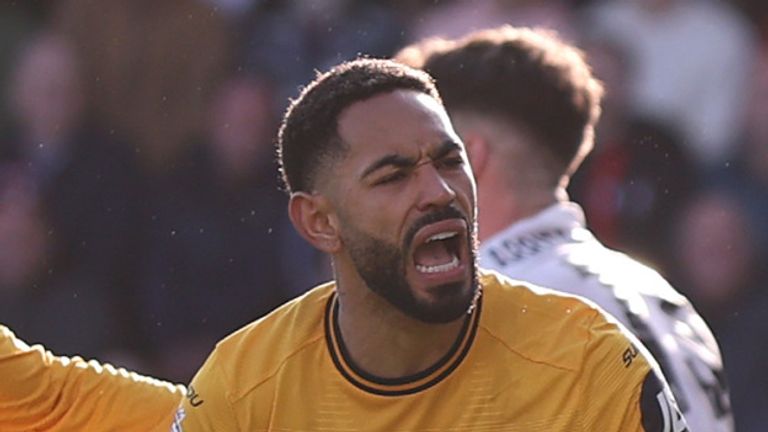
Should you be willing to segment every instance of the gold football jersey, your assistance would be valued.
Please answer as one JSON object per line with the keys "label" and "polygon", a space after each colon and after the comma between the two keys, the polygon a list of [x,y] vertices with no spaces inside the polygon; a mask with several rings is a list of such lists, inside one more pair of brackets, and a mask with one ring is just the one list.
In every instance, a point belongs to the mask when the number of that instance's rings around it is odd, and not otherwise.
{"label": "gold football jersey", "polygon": [[0,325],[0,432],[58,431],[97,431],[102,432],[121,431],[168,431],[171,426],[173,413],[181,401],[185,391],[182,386],[176,386],[92,361],[87,362],[77,356],[72,358],[55,356],[40,346],[29,346],[17,338],[9,329]]}
{"label": "gold football jersey", "polygon": [[596,307],[580,299],[511,281],[495,273],[482,273],[482,296],[451,349],[438,363],[416,375],[395,379],[386,379],[370,375],[349,360],[336,320],[338,307],[333,283],[318,287],[221,341],[193,380],[188,395],[176,413],[172,431],[346,431],[529,431],[685,431],[685,424],[642,347]]}

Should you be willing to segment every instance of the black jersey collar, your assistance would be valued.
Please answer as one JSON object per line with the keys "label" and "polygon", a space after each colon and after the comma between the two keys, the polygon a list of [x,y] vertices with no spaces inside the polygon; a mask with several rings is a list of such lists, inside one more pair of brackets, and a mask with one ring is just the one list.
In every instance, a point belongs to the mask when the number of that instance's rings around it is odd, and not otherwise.
{"label": "black jersey collar", "polygon": [[334,292],[327,302],[325,317],[325,335],[329,352],[334,363],[341,375],[354,385],[364,391],[378,395],[387,396],[396,396],[412,394],[426,389],[438,383],[450,375],[452,371],[456,369],[468,353],[476,334],[482,306],[482,296],[478,297],[477,302],[470,315],[465,321],[456,340],[450,349],[440,360],[430,367],[413,375],[399,378],[385,378],[376,376],[364,371],[353,362],[341,337],[341,333],[338,321],[338,303],[337,296]]}

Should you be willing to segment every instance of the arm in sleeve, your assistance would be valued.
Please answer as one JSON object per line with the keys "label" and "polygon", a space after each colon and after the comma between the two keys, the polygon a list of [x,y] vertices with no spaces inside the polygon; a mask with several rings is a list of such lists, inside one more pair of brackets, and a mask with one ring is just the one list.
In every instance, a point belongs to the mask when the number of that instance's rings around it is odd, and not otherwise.
{"label": "arm in sleeve", "polygon": [[170,424],[170,417],[186,391],[182,387],[94,361],[87,362],[79,357],[65,357],[57,356],[37,345],[31,347],[17,338],[9,329],[0,324],[0,430],[8,432],[20,431],[71,430],[126,430],[167,431]]}
{"label": "arm in sleeve", "polygon": [[607,321],[602,313],[597,313],[590,327],[590,339],[587,345],[582,373],[585,377],[582,398],[585,430],[647,432],[689,432],[687,424],[679,410],[667,383],[655,361],[642,344],[618,323]]}
{"label": "arm in sleeve", "polygon": [[221,368],[217,361],[217,353],[215,349],[197,373],[188,388],[186,396],[175,413],[171,432],[201,432],[205,431],[232,432],[240,430],[237,423],[234,410],[230,402],[227,389],[227,381]]}

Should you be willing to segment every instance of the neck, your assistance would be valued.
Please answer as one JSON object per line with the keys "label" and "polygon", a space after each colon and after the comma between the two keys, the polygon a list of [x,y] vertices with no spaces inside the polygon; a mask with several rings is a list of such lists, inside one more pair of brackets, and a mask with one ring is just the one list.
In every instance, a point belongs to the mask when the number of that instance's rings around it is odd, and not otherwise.
{"label": "neck", "polygon": [[[357,366],[368,373],[383,378],[397,378],[412,375],[427,369],[439,361],[450,349],[459,336],[466,317],[444,324],[430,324],[419,321],[405,315],[393,306],[363,285],[351,289],[339,288],[339,311],[338,320],[343,341],[352,360]],[[343,286],[340,280],[339,287]]]}
{"label": "neck", "polygon": [[519,221],[535,215],[553,204],[567,200],[567,193],[559,188],[537,191],[529,190],[514,192],[509,190],[484,193],[483,187],[478,186],[478,205],[480,209],[478,217],[479,233],[479,238],[481,242]]}

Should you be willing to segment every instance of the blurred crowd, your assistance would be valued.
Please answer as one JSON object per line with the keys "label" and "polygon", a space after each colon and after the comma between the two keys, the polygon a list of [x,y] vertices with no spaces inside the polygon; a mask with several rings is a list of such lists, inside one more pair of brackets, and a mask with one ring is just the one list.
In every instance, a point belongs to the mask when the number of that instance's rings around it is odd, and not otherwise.
{"label": "blurred crowd", "polygon": [[768,318],[768,207],[768,4],[759,0],[412,0],[53,0],[32,2],[0,0],[0,321],[31,342],[41,342],[60,353],[96,356],[170,379],[188,381],[217,339],[330,276],[327,262],[296,235],[285,214],[287,198],[280,190],[272,147],[281,112],[316,71],[358,55],[389,56],[408,42],[432,35],[457,36],[474,29],[507,23],[551,28],[583,49],[607,92],[595,150],[569,187],[572,197],[584,206],[590,226],[603,241],[654,266],[688,296],[711,326],[722,347],[738,424],[749,425],[768,413]]}

